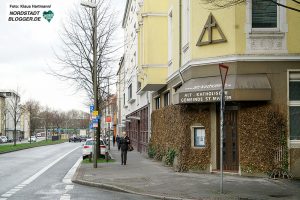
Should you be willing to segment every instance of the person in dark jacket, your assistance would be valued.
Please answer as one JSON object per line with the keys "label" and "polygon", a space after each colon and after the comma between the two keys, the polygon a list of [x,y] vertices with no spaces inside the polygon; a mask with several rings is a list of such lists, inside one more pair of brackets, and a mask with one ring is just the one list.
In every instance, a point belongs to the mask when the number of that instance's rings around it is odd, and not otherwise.
{"label": "person in dark jacket", "polygon": [[128,145],[130,144],[130,140],[126,133],[127,132],[123,132],[123,136],[120,140],[121,156],[121,165],[126,165],[127,157]]}
{"label": "person in dark jacket", "polygon": [[118,148],[118,152],[120,149],[120,139],[121,139],[118,134],[116,137],[117,146]]}

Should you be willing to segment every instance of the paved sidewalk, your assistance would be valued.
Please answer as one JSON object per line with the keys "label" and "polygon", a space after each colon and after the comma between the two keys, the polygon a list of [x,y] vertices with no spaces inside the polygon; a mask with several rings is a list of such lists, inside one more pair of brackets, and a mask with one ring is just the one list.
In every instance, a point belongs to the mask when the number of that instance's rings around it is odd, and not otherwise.
{"label": "paved sidewalk", "polygon": [[135,151],[128,153],[128,158],[127,165],[121,165],[120,160],[120,152],[113,146],[110,151],[112,156],[117,160],[113,163],[98,163],[98,168],[94,169],[92,164],[81,164],[78,168],[73,178],[73,182],[108,189],[144,195],[162,199],[245,199],[249,200],[256,199],[300,199],[300,181],[276,180],[265,178],[257,178],[228,175],[224,175],[224,194],[219,195],[220,176],[216,174],[179,173],[173,171],[173,169],[162,165],[162,163],[145,158],[139,153]]}

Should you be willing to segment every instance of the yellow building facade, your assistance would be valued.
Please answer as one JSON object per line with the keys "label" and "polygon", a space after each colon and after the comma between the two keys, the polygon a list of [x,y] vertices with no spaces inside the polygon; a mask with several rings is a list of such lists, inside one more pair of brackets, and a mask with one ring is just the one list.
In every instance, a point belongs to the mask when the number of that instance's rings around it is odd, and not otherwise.
{"label": "yellow building facade", "polygon": [[[299,44],[300,34],[299,13],[271,4],[266,1],[254,1],[218,10],[214,9],[208,4],[202,4],[200,0],[191,0],[183,1],[169,0],[167,8],[167,54],[159,54],[166,56],[168,65],[166,74],[162,71],[154,71],[152,77],[158,76],[165,79],[165,83],[152,79],[158,84],[164,84],[163,88],[149,88],[154,91],[152,104],[154,109],[152,121],[152,133],[153,141],[163,141],[162,135],[171,140],[174,136],[185,138],[182,144],[168,142],[164,146],[165,150],[173,148],[178,152],[178,165],[185,169],[200,168],[205,171],[212,172],[220,170],[220,96],[221,82],[219,64],[227,66],[228,70],[225,88],[225,97],[226,103],[224,119],[223,157],[224,169],[232,173],[251,175],[263,175],[274,172],[274,169],[279,169],[296,177],[300,177],[300,129],[299,125],[300,115],[300,97],[299,93],[300,85],[300,48]],[[171,135],[169,132],[175,124],[159,123],[159,117],[167,116],[172,110],[179,115],[171,115],[182,123]],[[291,2],[282,0],[282,4],[290,6],[298,6]],[[146,77],[151,74],[144,71]],[[160,4],[153,0],[153,4]]]}
{"label": "yellow building facade", "polygon": [[167,15],[168,1],[158,1],[144,0],[140,9],[138,16],[139,25],[138,26],[138,65],[139,71],[138,75],[138,79],[141,83],[141,91],[154,91],[162,88],[165,84],[168,70],[167,57],[167,30],[168,32],[167,23]]}

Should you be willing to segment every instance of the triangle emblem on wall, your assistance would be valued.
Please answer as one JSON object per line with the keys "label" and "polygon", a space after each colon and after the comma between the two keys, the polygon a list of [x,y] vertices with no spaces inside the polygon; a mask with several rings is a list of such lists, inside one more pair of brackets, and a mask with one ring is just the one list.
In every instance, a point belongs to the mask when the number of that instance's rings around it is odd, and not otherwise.
{"label": "triangle emblem on wall", "polygon": [[[226,42],[227,40],[221,29],[216,20],[212,14],[211,12],[208,18],[200,36],[196,45],[197,46],[201,46],[218,43]],[[213,40],[212,36],[213,30],[217,30],[221,38]],[[207,31],[208,36],[208,40],[207,41],[203,41],[203,38],[206,32]]]}

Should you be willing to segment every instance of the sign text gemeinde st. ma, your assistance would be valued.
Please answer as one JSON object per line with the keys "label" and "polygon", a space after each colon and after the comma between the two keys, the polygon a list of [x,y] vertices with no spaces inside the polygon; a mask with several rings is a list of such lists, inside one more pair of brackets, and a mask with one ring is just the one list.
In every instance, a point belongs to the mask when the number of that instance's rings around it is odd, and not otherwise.
{"label": "sign text gemeinde st. ma", "polygon": [[[216,102],[220,101],[220,91],[205,91],[201,92],[190,92],[180,93],[179,96],[180,103],[191,103],[212,102]],[[230,93],[230,91],[225,91],[225,99],[226,101],[230,101],[232,99]]]}

